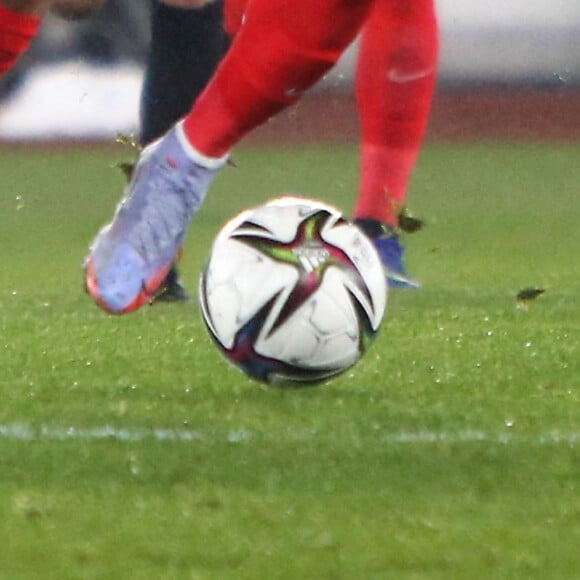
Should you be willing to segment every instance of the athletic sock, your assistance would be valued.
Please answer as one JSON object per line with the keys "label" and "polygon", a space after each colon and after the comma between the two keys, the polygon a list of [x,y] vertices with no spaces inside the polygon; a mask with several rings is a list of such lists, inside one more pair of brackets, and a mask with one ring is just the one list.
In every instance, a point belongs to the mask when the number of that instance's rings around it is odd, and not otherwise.
{"label": "athletic sock", "polygon": [[211,77],[223,55],[226,43],[222,22],[222,0],[218,0],[201,8],[193,9],[174,8],[159,1],[154,2],[152,17],[152,38],[146,65],[145,77],[141,99],[141,142],[147,144],[164,134],[175,122],[186,114]]}
{"label": "athletic sock", "polygon": [[7,72],[15,63],[20,55],[28,49],[32,40],[37,34],[41,21],[39,17],[25,13],[15,12],[0,5],[0,76]]}
{"label": "athletic sock", "polygon": [[211,157],[219,157],[225,154],[250,131],[277,113],[296,102],[302,93],[319,80],[336,62],[344,50],[355,38],[372,4],[372,0],[282,0],[275,2],[268,0],[252,0],[247,7],[242,25],[231,48],[219,67],[213,79],[185,119],[184,129],[188,138],[196,149]]}
{"label": "athletic sock", "polygon": [[226,32],[231,39],[237,34],[242,24],[245,11],[249,0],[225,0],[224,5],[223,24]]}
{"label": "athletic sock", "polygon": [[360,188],[354,216],[377,219],[392,226],[398,225],[398,214],[404,204],[410,177],[420,151],[426,129],[435,84],[438,49],[438,33],[436,17],[432,0],[416,0],[412,2],[392,2],[388,0],[377,0],[365,26],[361,41],[356,80],[356,89],[361,128],[361,173]]}

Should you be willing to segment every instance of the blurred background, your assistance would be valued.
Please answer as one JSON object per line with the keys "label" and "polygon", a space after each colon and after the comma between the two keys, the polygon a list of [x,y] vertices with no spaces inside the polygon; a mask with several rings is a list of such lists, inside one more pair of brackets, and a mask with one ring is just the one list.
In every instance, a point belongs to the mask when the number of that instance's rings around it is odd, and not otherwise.
{"label": "blurred background", "polygon": [[[438,90],[430,130],[431,137],[454,138],[476,134],[482,137],[580,138],[580,2],[568,0],[437,0],[442,42]],[[53,17],[47,18],[32,48],[0,84],[0,141],[61,139],[112,140],[118,132],[133,133],[138,130],[138,111],[143,65],[149,42],[149,2],[145,0],[109,0],[107,7],[86,21],[69,22]],[[278,120],[275,129],[266,126],[257,137],[274,139],[283,123],[287,138],[309,138],[308,113],[323,114],[324,119],[316,137],[347,138],[356,133],[356,117],[352,101],[352,80],[357,47],[354,43],[334,71],[320,83],[301,107],[302,116],[294,114]]]}

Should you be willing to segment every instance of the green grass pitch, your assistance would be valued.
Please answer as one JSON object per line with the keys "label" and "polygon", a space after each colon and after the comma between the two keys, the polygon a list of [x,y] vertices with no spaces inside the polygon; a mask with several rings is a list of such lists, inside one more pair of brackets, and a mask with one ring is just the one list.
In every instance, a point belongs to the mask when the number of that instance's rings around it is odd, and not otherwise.
{"label": "green grass pitch", "polygon": [[[1,150],[0,166],[0,579],[425,579],[572,579],[580,575],[580,194],[580,148],[576,145],[481,144],[426,146],[413,181],[409,204],[414,213],[428,222],[424,230],[406,238],[409,270],[424,284],[420,292],[392,293],[382,333],[362,363],[336,380],[315,388],[286,391],[254,384],[224,362],[206,336],[196,304],[155,306],[126,317],[110,317],[96,308],[82,291],[81,263],[90,239],[111,214],[123,182],[112,166],[127,157],[122,149],[71,152],[46,149],[29,152]],[[190,234],[182,267],[185,282],[193,290],[212,238],[226,218],[275,194],[300,192],[325,199],[350,212],[357,181],[356,148],[329,146],[318,149],[241,149],[236,155],[238,169],[228,168],[217,181]],[[517,308],[516,293],[525,287],[543,287],[547,291],[527,308]]]}

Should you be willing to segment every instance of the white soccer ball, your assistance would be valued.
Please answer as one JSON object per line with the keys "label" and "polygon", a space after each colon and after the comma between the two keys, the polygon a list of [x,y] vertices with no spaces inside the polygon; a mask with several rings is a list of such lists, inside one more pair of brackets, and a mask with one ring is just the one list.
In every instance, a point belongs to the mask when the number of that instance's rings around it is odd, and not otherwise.
{"label": "white soccer ball", "polygon": [[288,196],[275,199],[263,205],[240,213],[224,226],[214,241],[209,258],[201,276],[199,289],[202,314],[209,333],[225,357],[253,378],[270,383],[317,382],[341,373],[359,360],[377,334],[386,310],[387,288],[382,263],[371,241],[352,223],[346,220],[338,209],[316,200]]}

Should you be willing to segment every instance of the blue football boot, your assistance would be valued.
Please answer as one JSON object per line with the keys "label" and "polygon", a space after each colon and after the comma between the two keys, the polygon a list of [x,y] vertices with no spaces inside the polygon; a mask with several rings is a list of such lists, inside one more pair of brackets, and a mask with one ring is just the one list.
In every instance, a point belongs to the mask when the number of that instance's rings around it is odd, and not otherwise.
{"label": "blue football boot", "polygon": [[121,314],[133,311],[152,300],[162,285],[175,260],[179,257],[191,221],[200,208],[211,182],[226,161],[226,157],[219,159],[209,159],[194,151],[187,141],[180,123],[162,138],[145,148],[141,154],[121,202],[118,206],[112,222],[103,228],[94,240],[85,263],[85,285],[88,292],[100,307],[111,313]]}
{"label": "blue football boot", "polygon": [[389,288],[397,288],[416,289],[420,288],[420,284],[412,279],[408,276],[403,261],[404,253],[404,249],[399,240],[398,231],[394,228],[387,225],[377,220],[365,218],[357,218],[353,221],[372,241],[382,261],[385,268],[387,281]]}

